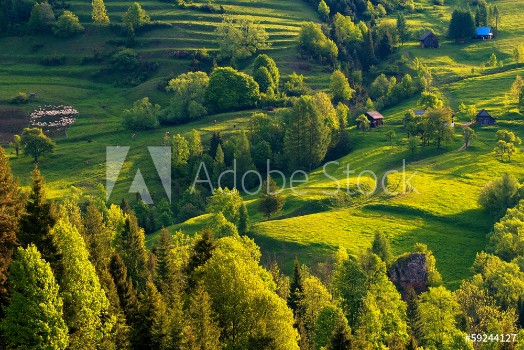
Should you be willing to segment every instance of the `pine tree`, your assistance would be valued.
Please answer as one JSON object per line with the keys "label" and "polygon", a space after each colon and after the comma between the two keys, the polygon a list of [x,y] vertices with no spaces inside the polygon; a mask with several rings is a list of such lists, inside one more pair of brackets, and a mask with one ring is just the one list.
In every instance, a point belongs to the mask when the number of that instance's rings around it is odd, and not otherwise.
{"label": "pine tree", "polygon": [[200,283],[191,297],[190,300],[188,312],[190,318],[189,322],[191,330],[192,339],[190,348],[196,350],[215,350],[222,349],[219,338],[220,338],[220,330],[217,323],[214,320],[214,316],[210,298],[202,283]]}
{"label": "pine tree", "polygon": [[407,307],[406,311],[407,319],[407,325],[409,326],[411,337],[417,339],[421,339],[422,334],[421,333],[420,325],[419,306],[418,297],[414,289],[410,287],[406,294],[406,301]]}
{"label": "pine tree", "polygon": [[130,327],[130,336],[132,344],[138,343],[137,339],[139,338],[139,329],[138,325],[139,321],[138,317],[139,309],[139,305],[136,292],[133,288],[131,281],[127,278],[127,270],[120,256],[116,253],[111,257],[110,266],[110,271],[115,284],[119,299],[119,304],[123,311],[127,325]]}
{"label": "pine tree", "polygon": [[326,350],[350,350],[353,348],[351,347],[352,341],[351,332],[350,328],[346,325],[340,324],[335,330],[329,340]]}
{"label": "pine tree", "polygon": [[166,306],[160,294],[152,281],[148,280],[146,283],[145,292],[141,295],[139,313],[139,342],[135,344],[137,349],[152,350],[171,349],[170,336],[170,320],[169,320]]}
{"label": "pine tree", "polygon": [[213,159],[215,159],[218,146],[221,145],[223,148],[223,142],[221,136],[219,132],[214,132],[211,139],[210,143],[210,147],[209,154]]}
{"label": "pine tree", "polygon": [[49,264],[45,262],[34,245],[30,245],[25,249],[19,247],[10,269],[9,286],[11,297],[10,303],[5,310],[6,317],[0,321],[0,328],[10,349],[51,349],[55,350],[64,349],[68,346],[68,330],[63,318],[63,303],[59,293],[59,288],[56,282]]}
{"label": "pine tree", "polygon": [[212,257],[213,251],[215,248],[215,243],[212,232],[206,229],[201,232],[201,237],[195,242],[192,253],[189,260],[187,267],[186,272],[188,276],[188,284],[189,288],[196,286],[196,276],[193,275],[194,271],[199,267],[203,265]]}
{"label": "pine tree", "polygon": [[249,215],[245,203],[242,203],[242,204],[239,210],[239,222],[237,227],[238,229],[238,233],[241,235],[245,235],[249,230],[250,223],[249,222]]}
{"label": "pine tree", "polygon": [[143,290],[149,274],[147,269],[148,263],[148,253],[145,246],[145,237],[144,230],[139,227],[135,215],[130,215],[126,219],[125,225],[119,242],[118,251],[126,265],[128,277],[132,280],[134,288],[138,290]]}
{"label": "pine tree", "polygon": [[276,184],[272,178],[269,178],[268,183],[266,180],[262,185],[262,191],[260,195],[259,201],[259,205],[258,210],[266,216],[268,221],[270,220],[271,214],[278,212],[282,209],[285,201],[281,194],[277,193]]}
{"label": "pine tree", "polygon": [[296,315],[300,302],[302,299],[303,290],[304,290],[302,274],[300,265],[297,257],[295,257],[294,264],[294,269],[293,278],[290,285],[290,292],[287,303],[290,308],[291,308]]}
{"label": "pine tree", "polygon": [[216,150],[216,154],[214,159],[213,170],[213,178],[215,182],[219,180],[218,179],[222,173],[226,168],[224,160],[224,153],[221,145],[219,143]]}
{"label": "pine tree", "polygon": [[69,328],[71,348],[79,348],[87,344],[91,344],[96,348],[105,340],[112,330],[114,319],[108,318],[109,302],[101,286],[95,269],[89,260],[89,253],[82,238],[75,227],[71,225],[67,219],[62,217],[57,222],[53,229],[53,233],[62,256],[61,261],[62,270],[60,275],[56,275],[60,288],[60,293],[64,302],[64,319]]}
{"label": "pine tree", "polygon": [[7,286],[8,270],[16,244],[16,233],[18,229],[18,224],[23,205],[17,182],[13,177],[9,163],[4,150],[1,146],[0,149],[0,239],[0,319],[2,315],[2,306],[6,303],[8,296]]}
{"label": "pine tree", "polygon": [[61,267],[59,263],[61,257],[51,230],[55,224],[57,219],[56,209],[53,204],[46,199],[44,180],[40,173],[39,169],[35,166],[32,176],[33,181],[32,190],[25,207],[25,211],[20,220],[20,228],[17,237],[20,244],[25,247],[31,243],[35,245],[45,260],[50,263],[56,276],[59,276]]}
{"label": "pine tree", "polygon": [[392,257],[390,245],[389,241],[381,231],[377,231],[375,234],[374,239],[372,243],[371,252],[375,254],[381,258],[381,260],[387,264],[391,261]]}
{"label": "pine tree", "polygon": [[393,49],[392,40],[390,33],[387,31],[385,31],[379,43],[377,50],[377,54],[381,59],[385,59],[391,54]]}
{"label": "pine tree", "polygon": [[376,63],[375,49],[372,30],[368,28],[367,35],[366,37],[365,35],[364,46],[364,56],[362,61],[363,65],[366,69],[368,69]]}
{"label": "pine tree", "polygon": [[103,0],[92,0],[92,19],[94,24],[104,26],[108,25],[110,22],[109,18],[107,15],[105,5]]}

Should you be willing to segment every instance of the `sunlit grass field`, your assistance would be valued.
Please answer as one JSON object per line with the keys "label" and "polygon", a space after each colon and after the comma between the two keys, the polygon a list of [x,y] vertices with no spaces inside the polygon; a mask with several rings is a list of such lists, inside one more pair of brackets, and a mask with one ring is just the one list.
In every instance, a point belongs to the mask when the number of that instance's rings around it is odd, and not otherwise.
{"label": "sunlit grass field", "polygon": [[[477,204],[478,193],[486,183],[508,171],[524,181],[523,155],[517,154],[510,163],[498,160],[493,153],[496,129],[508,128],[524,138],[523,119],[514,106],[504,106],[504,97],[516,75],[524,73],[524,69],[516,69],[510,53],[524,35],[524,25],[520,19],[524,9],[524,3],[516,0],[498,0],[497,4],[502,14],[499,37],[492,41],[477,41],[459,45],[445,39],[445,31],[454,5],[435,7],[428,1],[417,2],[424,11],[406,15],[412,30],[432,28],[442,39],[440,50],[420,49],[416,40],[405,44],[397,53],[411,58],[418,57],[433,70],[435,79],[449,105],[456,109],[461,102],[489,110],[498,120],[498,126],[477,130],[477,137],[468,149],[459,151],[462,144],[461,129],[457,126],[454,140],[437,151],[435,146],[420,147],[413,156],[408,149],[402,118],[408,109],[416,108],[417,97],[382,112],[385,118],[385,127],[365,133],[350,129],[352,152],[328,168],[344,188],[346,176],[343,172],[348,164],[356,171],[348,181],[353,185],[360,171],[371,170],[381,177],[387,170],[401,170],[405,159],[407,175],[416,191],[389,197],[380,191],[370,197],[360,197],[347,207],[322,208],[317,204],[331,195],[325,193],[336,189],[336,182],[324,176],[321,168],[312,172],[308,182],[296,189],[306,193],[299,196],[286,189],[284,210],[268,222],[257,211],[257,197],[246,196],[252,227],[250,234],[261,247],[265,257],[278,260],[289,273],[294,256],[310,266],[327,259],[338,246],[345,246],[352,255],[368,248],[377,229],[390,237],[394,253],[402,253],[418,242],[426,243],[435,253],[437,264],[447,285],[454,288],[467,276],[476,253],[484,248],[493,223]],[[80,113],[67,138],[60,139],[55,153],[42,159],[40,165],[48,185],[50,198],[63,198],[72,194],[72,186],[91,192],[100,184],[105,184],[105,146],[131,146],[131,150],[111,199],[115,203],[125,196],[136,170],[140,167],[151,191],[160,191],[161,187],[147,152],[147,146],[161,145],[165,131],[184,134],[194,129],[201,131],[206,141],[214,130],[225,134],[246,128],[251,111],[209,116],[197,122],[145,132],[137,132],[135,137],[121,126],[121,112],[137,99],[147,96],[155,103],[166,105],[170,96],[157,90],[157,84],[168,74],[178,74],[189,70],[189,60],[173,59],[170,54],[175,50],[217,49],[213,30],[221,20],[221,15],[186,9],[158,1],[141,1],[153,20],[168,23],[170,27],[151,30],[137,36],[137,52],[144,58],[161,63],[159,71],[145,83],[133,88],[119,88],[93,77],[103,66],[99,64],[81,65],[82,58],[92,56],[95,50],[109,55],[120,47],[113,42],[124,39],[106,29],[90,31],[78,38],[59,41],[53,38],[31,37],[23,41],[18,38],[0,38],[0,107],[11,107],[6,102],[19,91],[36,92],[36,101],[22,107],[29,112],[40,104],[72,104]],[[318,20],[317,14],[303,1],[283,0],[258,1],[228,0],[218,2],[233,16],[249,14],[262,23],[270,35],[272,47],[266,52],[275,58],[283,76],[292,73],[301,61],[296,52],[296,39],[301,21]],[[314,88],[325,89],[329,83],[329,71],[309,61],[311,70],[300,71]],[[13,169],[26,186],[33,165],[30,158],[11,155]],[[169,228],[170,232],[179,230],[192,234],[204,226],[209,218],[205,215]],[[132,1],[105,2],[112,22],[117,22]],[[90,21],[90,2],[74,0],[70,7],[85,24]],[[44,55],[66,54],[66,65],[46,68],[38,63]],[[493,52],[506,66],[500,69],[480,69]],[[386,130],[394,130],[397,135],[392,146],[386,140]],[[242,63],[240,68],[250,73],[252,59]],[[387,178],[391,184],[399,181],[399,174]],[[457,122],[468,122],[468,116],[457,115]],[[150,245],[158,235],[152,235],[147,241]]]}

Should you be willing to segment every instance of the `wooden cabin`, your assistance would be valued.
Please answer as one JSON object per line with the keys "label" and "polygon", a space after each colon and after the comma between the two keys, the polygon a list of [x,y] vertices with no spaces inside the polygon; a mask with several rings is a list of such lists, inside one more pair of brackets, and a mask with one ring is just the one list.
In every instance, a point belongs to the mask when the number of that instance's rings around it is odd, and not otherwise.
{"label": "wooden cabin", "polygon": [[439,37],[436,35],[431,31],[427,31],[420,39],[420,46],[423,48],[439,48]]}
{"label": "wooden cabin", "polygon": [[478,27],[476,30],[476,34],[475,38],[481,40],[491,40],[493,37],[494,36],[492,31],[490,27]]}
{"label": "wooden cabin", "polygon": [[476,119],[476,121],[477,125],[482,126],[491,126],[495,124],[496,122],[496,118],[492,117],[485,109],[483,109],[477,114]]}
{"label": "wooden cabin", "polygon": [[379,112],[375,111],[369,111],[365,113],[365,115],[368,119],[370,122],[370,127],[373,128],[383,125],[383,120],[384,118]]}

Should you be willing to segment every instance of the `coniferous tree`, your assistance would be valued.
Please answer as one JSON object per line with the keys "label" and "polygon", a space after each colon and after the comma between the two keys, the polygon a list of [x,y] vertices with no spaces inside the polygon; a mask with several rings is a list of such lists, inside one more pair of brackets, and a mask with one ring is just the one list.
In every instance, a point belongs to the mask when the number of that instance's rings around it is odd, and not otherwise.
{"label": "coniferous tree", "polygon": [[188,310],[191,340],[190,348],[193,350],[215,350],[222,349],[219,338],[220,338],[220,330],[218,325],[214,319],[214,314],[209,295],[206,291],[203,284],[201,282],[197,287],[190,299],[189,308]]}
{"label": "coniferous tree", "polygon": [[288,306],[292,309],[295,314],[298,312],[298,308],[301,300],[302,300],[302,296],[304,288],[302,274],[300,265],[297,257],[295,257],[293,278],[290,285],[290,292],[289,297],[287,302]]}
{"label": "coniferous tree", "polygon": [[186,271],[188,276],[188,287],[191,288],[196,286],[196,276],[193,275],[194,271],[199,267],[203,265],[212,257],[213,251],[215,248],[215,243],[212,232],[207,229],[201,232],[201,237],[195,242],[191,256],[190,256]]}
{"label": "coniferous tree", "polygon": [[406,311],[407,319],[407,324],[409,328],[411,334],[411,338],[415,338],[415,341],[421,337],[420,322],[418,306],[419,307],[418,297],[414,289],[410,288],[407,292],[406,297],[406,301],[407,307]]}
{"label": "coniferous tree", "polygon": [[364,47],[363,52],[364,56],[362,60],[362,63],[365,69],[367,70],[376,63],[375,47],[373,38],[373,34],[371,29],[368,29],[367,34],[365,37],[364,43]]}
{"label": "coniferous tree", "polygon": [[90,343],[95,348],[106,342],[112,330],[115,320],[109,317],[109,302],[100,284],[95,268],[89,260],[89,253],[82,238],[75,227],[71,225],[67,219],[62,216],[52,230],[61,254],[60,265],[62,269],[61,274],[56,276],[60,287],[60,293],[64,302],[64,319],[69,328],[71,348],[80,348]]}
{"label": "coniferous tree", "polygon": [[389,241],[385,236],[383,232],[377,231],[375,234],[372,244],[371,252],[375,254],[381,258],[381,260],[387,264],[391,261],[392,257]]}
{"label": "coniferous tree", "polygon": [[118,251],[126,265],[128,277],[132,280],[133,286],[139,291],[144,289],[149,273],[146,267],[148,266],[148,253],[145,246],[145,237],[144,230],[139,227],[135,215],[129,215],[126,220],[123,232],[119,240]]}
{"label": "coniferous tree", "polygon": [[19,247],[10,269],[9,286],[11,297],[10,303],[5,310],[6,316],[0,323],[0,328],[9,349],[53,349],[57,350],[64,349],[68,346],[68,329],[63,318],[63,303],[59,293],[59,288],[49,264],[43,260],[35,245],[30,245],[25,249]]}
{"label": "coniferous tree", "polygon": [[140,299],[139,318],[139,341],[136,345],[136,349],[150,350],[171,349],[170,336],[170,323],[165,302],[152,281],[147,280],[145,290]]}
{"label": "coniferous tree", "polygon": [[16,246],[16,232],[18,229],[19,218],[23,207],[22,199],[18,188],[18,184],[12,174],[4,149],[0,147],[0,241],[0,319],[3,313],[1,306],[6,304],[8,294],[7,287],[8,269],[11,262],[13,253]]}
{"label": "coniferous tree", "polygon": [[51,230],[55,224],[57,219],[56,209],[53,204],[46,199],[44,180],[37,166],[31,175],[33,180],[32,191],[29,196],[24,212],[20,220],[20,227],[17,237],[20,244],[24,247],[32,243],[35,245],[45,260],[50,263],[56,276],[60,276],[60,266],[59,262],[61,257]]}
{"label": "coniferous tree", "polygon": [[403,45],[406,40],[408,40],[409,35],[407,22],[405,17],[403,13],[399,11],[397,18],[397,24],[396,29],[397,27],[398,36],[400,40],[402,45]]}
{"label": "coniferous tree", "polygon": [[249,215],[245,203],[242,203],[242,204],[239,210],[239,218],[238,229],[238,233],[242,235],[245,235],[249,230],[250,223],[249,222]]}
{"label": "coniferous tree", "polygon": [[378,45],[377,52],[377,56],[382,59],[386,59],[392,52],[393,51],[393,47],[391,35],[388,31],[385,31]]}
{"label": "coniferous tree", "polygon": [[138,315],[139,311],[139,305],[136,291],[133,288],[132,284],[127,275],[127,270],[121,257],[116,253],[114,253],[110,262],[110,271],[114,281],[118,295],[120,307],[121,307],[125,317],[126,322],[130,329],[130,338],[131,342],[135,348],[139,338],[139,329],[138,325],[139,321]]}
{"label": "coniferous tree", "polygon": [[105,5],[103,0],[92,0],[92,19],[94,24],[103,26],[108,25],[110,21],[108,16],[107,15]]}
{"label": "coniferous tree", "polygon": [[350,328],[346,325],[340,324],[335,330],[329,340],[326,350],[352,350],[351,343],[352,338],[351,336],[351,332]]}

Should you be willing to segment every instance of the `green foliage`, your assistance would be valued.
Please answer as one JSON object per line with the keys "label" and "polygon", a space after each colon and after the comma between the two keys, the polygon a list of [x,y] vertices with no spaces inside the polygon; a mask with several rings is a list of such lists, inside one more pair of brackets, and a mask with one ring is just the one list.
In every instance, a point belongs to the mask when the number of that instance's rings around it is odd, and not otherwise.
{"label": "green foliage", "polygon": [[9,163],[4,150],[1,146],[0,148],[0,197],[2,200],[0,203],[0,230],[0,305],[5,305],[8,296],[7,287],[7,280],[9,273],[8,269],[11,261],[14,250],[17,244],[16,233],[18,230],[20,218],[23,206],[22,198],[19,190],[17,181],[13,177]]}
{"label": "green foliage", "polygon": [[509,161],[511,161],[511,156],[518,151],[516,146],[521,144],[522,142],[520,138],[516,136],[513,132],[506,130],[498,130],[496,134],[497,142],[496,146],[494,150],[496,154],[500,156],[502,161],[504,155],[507,155]]}
{"label": "green foliage", "polygon": [[30,17],[28,23],[28,29],[31,33],[40,35],[49,32],[51,28],[52,23],[56,20],[51,6],[48,2],[42,2],[40,3],[36,2],[32,8]]}
{"label": "green foliage", "polygon": [[105,5],[103,0],[92,0],[92,18],[93,22],[95,25],[104,26],[108,25],[110,22],[108,15],[107,16]]}
{"label": "green foliage", "polygon": [[299,75],[293,72],[288,79],[284,84],[284,92],[289,96],[299,96],[303,95],[308,94],[310,89],[307,85],[304,80],[304,75]]}
{"label": "green foliage", "polygon": [[245,238],[226,237],[219,240],[212,256],[201,269],[206,290],[210,295],[213,307],[216,312],[222,332],[221,338],[225,348],[249,348],[249,344],[264,342],[268,342],[269,348],[276,350],[298,350],[298,335],[293,326],[293,316],[283,300],[273,292],[275,286],[268,272],[259,265],[260,252],[252,240]]}
{"label": "green foliage", "polygon": [[239,222],[237,226],[239,234],[244,235],[248,233],[250,228],[250,224],[249,215],[245,203],[242,203],[242,204],[239,210]]}
{"label": "green foliage", "polygon": [[371,249],[371,252],[375,254],[380,257],[382,261],[388,264],[391,262],[392,256],[391,249],[389,241],[382,231],[377,231],[375,234]]}
{"label": "green foliage", "polygon": [[123,49],[114,54],[111,59],[111,68],[116,71],[121,72],[132,72],[138,69],[140,63],[136,51],[129,49]]}
{"label": "green foliage", "polygon": [[338,129],[338,121],[336,117],[336,112],[328,97],[323,93],[319,93],[314,96],[301,96],[295,103],[285,118],[284,153],[289,162],[288,166],[290,170],[305,169],[311,169],[319,164],[323,160],[332,141],[333,130]]}
{"label": "green foliage", "polygon": [[9,103],[18,105],[23,104],[27,104],[29,101],[29,97],[27,93],[23,92],[19,92],[17,95],[10,99]]}
{"label": "green foliage", "polygon": [[69,334],[71,347],[80,347],[84,344],[100,344],[104,335],[110,332],[115,321],[114,319],[105,319],[103,315],[108,312],[109,302],[101,286],[95,269],[89,260],[89,253],[81,236],[76,228],[71,225],[67,218],[62,217],[57,222],[52,231],[61,255],[61,262],[62,272],[57,277],[60,287],[60,293],[64,302],[64,319],[70,330]]}
{"label": "green foliage", "polygon": [[19,247],[14,260],[10,267],[9,287],[11,298],[9,305],[5,308],[5,317],[0,322],[0,329],[9,349],[51,349],[55,350],[66,349],[68,345],[68,329],[63,318],[63,303],[59,293],[59,288],[49,264],[42,258],[35,245],[30,245],[25,249]]}
{"label": "green foliage", "polygon": [[259,87],[252,77],[244,73],[237,71],[230,67],[219,67],[214,70],[210,76],[209,85],[206,91],[205,98],[207,106],[214,112],[219,112],[244,109],[252,107],[256,105],[260,98]]}
{"label": "green foliage", "polygon": [[310,22],[302,23],[299,38],[299,43],[300,47],[304,52],[321,61],[326,60],[330,63],[334,63],[338,55],[338,49],[335,43],[327,37],[322,31],[320,24]]}
{"label": "green foliage", "polygon": [[507,209],[513,207],[518,203],[519,197],[519,191],[520,185],[518,181],[514,176],[504,172],[503,176],[485,185],[480,194],[478,202],[483,207],[495,218],[500,218],[505,215]]}
{"label": "green foliage", "polygon": [[61,37],[71,37],[79,34],[84,31],[84,27],[80,23],[78,18],[75,14],[70,11],[64,11],[62,15],[59,16],[57,21],[53,26],[53,31],[56,36]]}
{"label": "green foliage", "polygon": [[190,325],[189,330],[185,330],[186,337],[189,338],[190,349],[195,349],[218,350],[222,349],[220,342],[220,328],[215,320],[216,316],[212,308],[211,300],[209,294],[207,293],[203,284],[199,284],[196,290],[190,298],[189,311]]}
{"label": "green foliage", "polygon": [[[265,67],[270,74],[273,83],[274,91],[278,91],[279,84],[280,80],[280,75],[279,70],[275,62],[272,58],[265,54],[260,54],[262,55],[258,55],[254,62],[253,67],[253,72],[256,72],[260,68]],[[256,79],[254,80],[259,82]]]}
{"label": "green foliage", "polygon": [[369,130],[370,126],[370,122],[368,118],[364,115],[362,114],[356,118],[356,121],[358,129],[365,131]]}
{"label": "green foliage", "polygon": [[448,290],[443,287],[431,288],[420,296],[420,303],[419,307],[420,315],[420,321],[422,332],[422,344],[426,347],[431,348],[431,347],[448,350],[460,348],[463,349],[472,349],[471,342],[467,342],[464,333],[458,329],[457,320],[460,311],[460,307],[454,295]]}
{"label": "green foliage", "polygon": [[144,293],[140,296],[140,304],[138,320],[139,330],[139,341],[138,339],[139,348],[164,349],[169,349],[171,340],[169,334],[170,321],[168,315],[166,305],[161,295],[158,291],[153,282],[149,280],[146,284]]}
{"label": "green foliage", "polygon": [[443,102],[436,94],[429,92],[422,92],[421,97],[418,102],[418,105],[424,109],[437,109],[442,108],[444,103]]}
{"label": "green foliage", "polygon": [[138,2],[134,2],[129,8],[122,18],[122,24],[127,28],[137,29],[141,27],[150,22],[150,18],[146,11],[142,9],[141,5]]}
{"label": "green foliage", "polygon": [[159,127],[158,115],[161,107],[157,104],[154,105],[150,102],[148,96],[141,99],[136,101],[130,109],[124,110],[122,114],[123,118],[123,125],[127,128],[133,130],[147,130],[154,129]]}
{"label": "green foliage", "polygon": [[243,201],[241,196],[237,189],[230,190],[226,188],[224,189],[218,188],[211,197],[208,204],[207,209],[207,213],[222,213],[227,220],[235,224],[238,224],[240,217],[240,209],[243,205]]}
{"label": "green foliage", "polygon": [[[521,201],[515,208],[513,208],[518,197],[518,193],[515,193],[519,186],[515,179],[510,176],[506,175],[501,179],[499,179],[497,184],[490,186],[492,192],[490,196],[492,197],[493,205],[498,204],[503,207],[508,206],[507,212],[501,220],[494,225],[494,229],[489,236],[489,242],[488,249],[495,254],[504,260],[509,261],[520,256],[524,256],[524,241],[519,233],[524,227],[524,202]],[[508,193],[504,193],[502,198],[497,198],[503,191]],[[504,188],[502,188],[504,182]],[[487,194],[482,195],[487,196]]]}
{"label": "green foliage", "polygon": [[268,42],[269,36],[263,27],[259,23],[254,21],[251,17],[243,17],[236,19],[229,16],[225,16],[222,22],[217,28],[215,32],[217,36],[217,41],[219,45],[220,53],[220,58],[229,58],[233,63],[238,59],[245,59],[260,50],[269,48],[271,46]]}
{"label": "green foliage", "polygon": [[263,182],[260,195],[259,200],[258,210],[266,217],[269,222],[272,214],[279,212],[282,208],[285,202],[284,197],[278,192],[276,184],[272,178],[270,178]]}
{"label": "green foliage", "polygon": [[339,13],[336,13],[333,19],[334,34],[336,39],[337,43],[342,43],[347,46],[352,45],[356,45],[362,42],[363,38],[363,34],[359,27],[355,24],[350,16],[345,16]]}
{"label": "green foliage", "polygon": [[56,222],[56,211],[53,205],[46,198],[44,183],[43,179],[38,168],[36,166],[31,176],[33,181],[32,190],[26,203],[25,209],[20,219],[20,226],[17,235],[18,242],[23,246],[34,244],[42,255],[45,260],[51,264],[55,273],[59,272],[59,261],[61,257],[52,229]]}
{"label": "green foliage", "polygon": [[424,254],[426,257],[426,268],[428,275],[427,281],[426,282],[428,286],[433,287],[439,286],[442,283],[442,279],[441,275],[437,269],[436,264],[436,259],[433,254],[425,244],[420,243],[416,243],[414,247],[414,251],[418,253]]}
{"label": "green foliage", "polygon": [[471,39],[475,35],[476,31],[475,24],[473,17],[469,9],[455,9],[453,12],[450,24],[448,30],[448,37],[456,41],[462,41]]}
{"label": "green foliage", "polygon": [[402,44],[409,39],[409,30],[407,22],[405,16],[403,12],[399,12],[397,18],[396,27],[398,35],[399,38]]}
{"label": "green foliage", "polygon": [[275,84],[272,77],[270,72],[269,71],[266,67],[259,67],[255,72],[254,70],[253,78],[258,84],[261,92],[272,94],[275,90]]}
{"label": "green foliage", "polygon": [[35,163],[38,163],[39,158],[47,153],[52,153],[54,150],[56,145],[48,136],[44,135],[42,129],[38,128],[24,128],[20,140],[24,154],[28,155],[33,157]]}
{"label": "green foliage", "polygon": [[117,238],[117,249],[127,269],[127,273],[133,283],[134,287],[138,290],[144,290],[149,273],[144,267],[148,264],[148,253],[145,246],[145,237],[144,230],[138,226],[136,218],[132,215],[131,215],[126,218],[125,225],[120,237]]}
{"label": "green foliage", "polygon": [[330,11],[329,7],[324,0],[321,0],[319,3],[318,8],[317,10],[320,16],[324,21],[328,21],[329,17]]}
{"label": "green foliage", "polygon": [[182,167],[186,166],[190,157],[190,146],[187,140],[181,135],[177,134],[172,137],[167,133],[164,138],[164,145],[171,147],[172,166],[177,167]]}
{"label": "green foliage", "polygon": [[339,70],[335,70],[331,76],[330,81],[330,91],[333,102],[335,104],[342,101],[346,101],[351,99],[353,94],[355,91],[350,87],[349,82],[345,75]]}

